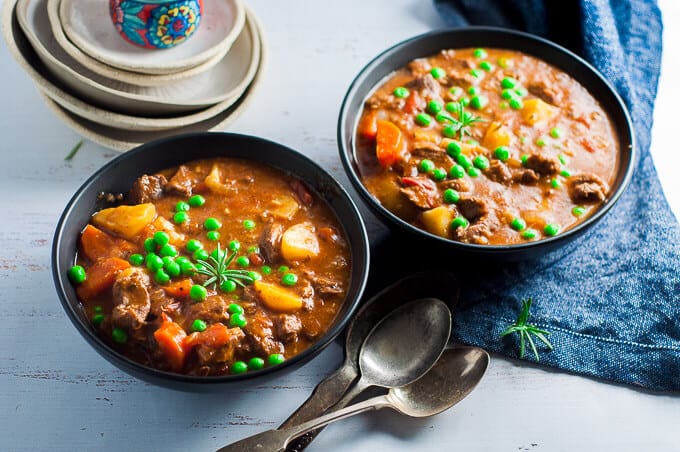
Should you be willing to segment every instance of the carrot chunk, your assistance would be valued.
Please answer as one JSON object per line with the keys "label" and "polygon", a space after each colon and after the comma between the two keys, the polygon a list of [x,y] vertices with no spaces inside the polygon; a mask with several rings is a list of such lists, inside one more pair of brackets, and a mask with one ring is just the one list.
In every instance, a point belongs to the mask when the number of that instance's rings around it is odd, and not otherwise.
{"label": "carrot chunk", "polygon": [[163,287],[163,288],[167,294],[173,297],[180,298],[189,296],[190,290],[193,284],[191,279],[187,278],[174,282]]}
{"label": "carrot chunk", "polygon": [[180,325],[172,321],[168,317],[164,317],[164,321],[154,333],[154,337],[162,354],[170,365],[170,369],[175,372],[179,372],[183,368],[185,359],[187,354],[187,349],[184,344],[187,335]]}
{"label": "carrot chunk", "polygon": [[132,265],[125,260],[115,257],[101,259],[95,262],[87,271],[86,280],[77,287],[77,293],[81,300],[87,300],[92,298],[112,287],[118,274]]}
{"label": "carrot chunk", "polygon": [[376,155],[379,162],[383,167],[388,167],[400,160],[403,148],[403,139],[401,130],[392,122],[384,120],[377,120],[376,151]]}
{"label": "carrot chunk", "polygon": [[80,249],[87,258],[93,262],[103,258],[118,257],[122,257],[131,252],[136,248],[132,243],[122,239],[116,238],[92,225],[88,224],[83,231],[80,238]]}
{"label": "carrot chunk", "polygon": [[200,345],[205,345],[211,347],[219,347],[228,344],[235,333],[221,323],[215,323],[202,332],[191,333],[184,341],[184,347],[192,347]]}

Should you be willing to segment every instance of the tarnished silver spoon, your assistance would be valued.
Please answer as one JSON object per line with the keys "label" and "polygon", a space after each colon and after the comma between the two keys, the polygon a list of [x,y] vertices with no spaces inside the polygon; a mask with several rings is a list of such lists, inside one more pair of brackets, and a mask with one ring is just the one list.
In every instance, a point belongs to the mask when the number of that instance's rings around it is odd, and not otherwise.
{"label": "tarnished silver spoon", "polygon": [[388,407],[411,417],[425,417],[437,414],[455,405],[469,394],[481,380],[488,366],[490,359],[485,351],[476,347],[456,347],[445,351],[434,366],[421,378],[403,386],[391,388],[386,395],[381,395],[330,413],[299,425],[280,430],[269,430],[220,449],[220,452],[255,451],[283,451],[291,440],[307,432],[341,419],[366,411]]}

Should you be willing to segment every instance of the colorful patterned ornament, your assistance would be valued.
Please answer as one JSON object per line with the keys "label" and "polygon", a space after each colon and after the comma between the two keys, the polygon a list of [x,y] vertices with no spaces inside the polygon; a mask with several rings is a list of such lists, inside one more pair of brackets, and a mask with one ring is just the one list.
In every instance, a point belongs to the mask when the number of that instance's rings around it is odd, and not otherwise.
{"label": "colorful patterned ornament", "polygon": [[155,0],[109,0],[110,15],[114,25],[123,38],[135,45],[152,49],[160,49],[173,47],[183,42],[195,33],[200,22],[202,10],[202,0],[159,1]]}

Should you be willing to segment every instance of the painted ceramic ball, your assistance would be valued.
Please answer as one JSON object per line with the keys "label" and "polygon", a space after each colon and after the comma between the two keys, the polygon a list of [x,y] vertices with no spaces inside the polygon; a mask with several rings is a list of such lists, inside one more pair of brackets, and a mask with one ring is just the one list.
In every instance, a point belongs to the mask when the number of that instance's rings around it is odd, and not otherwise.
{"label": "painted ceramic ball", "polygon": [[109,12],[114,25],[121,36],[130,43],[142,47],[152,49],[162,49],[174,47],[184,42],[196,32],[201,20],[203,0],[177,0],[173,1],[161,0],[109,0]]}

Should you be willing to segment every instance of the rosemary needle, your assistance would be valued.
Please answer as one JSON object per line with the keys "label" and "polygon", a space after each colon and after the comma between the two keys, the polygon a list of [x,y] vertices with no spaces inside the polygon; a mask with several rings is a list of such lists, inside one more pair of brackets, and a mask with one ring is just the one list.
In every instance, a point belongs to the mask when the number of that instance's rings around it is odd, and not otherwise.
{"label": "rosemary needle", "polygon": [[81,140],[72,148],[72,149],[67,155],[64,159],[65,161],[69,161],[73,159],[85,141]]}
{"label": "rosemary needle", "polygon": [[526,343],[528,342],[535,356],[537,362],[540,361],[538,352],[532,336],[535,336],[551,350],[554,348],[547,338],[550,333],[535,326],[527,323],[529,318],[532,299],[522,300],[522,307],[517,319],[514,323],[505,329],[500,335],[502,337],[517,332],[520,336],[520,358],[524,357],[526,350]]}

